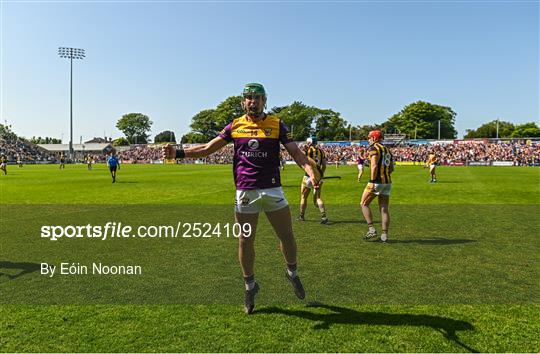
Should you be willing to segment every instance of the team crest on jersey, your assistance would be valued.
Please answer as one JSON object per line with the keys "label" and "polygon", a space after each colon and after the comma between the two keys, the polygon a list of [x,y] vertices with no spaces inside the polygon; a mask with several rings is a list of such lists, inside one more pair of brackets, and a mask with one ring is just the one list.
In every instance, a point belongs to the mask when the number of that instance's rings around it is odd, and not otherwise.
{"label": "team crest on jersey", "polygon": [[252,150],[257,150],[259,147],[259,141],[256,139],[252,139],[248,141],[248,147]]}
{"label": "team crest on jersey", "polygon": [[266,128],[265,130],[264,128],[264,133],[266,137],[267,135],[267,137],[271,135],[272,131],[272,128]]}
{"label": "team crest on jersey", "polygon": [[241,205],[245,206],[248,205],[250,200],[248,199],[250,198],[245,197],[240,200],[241,204]]}

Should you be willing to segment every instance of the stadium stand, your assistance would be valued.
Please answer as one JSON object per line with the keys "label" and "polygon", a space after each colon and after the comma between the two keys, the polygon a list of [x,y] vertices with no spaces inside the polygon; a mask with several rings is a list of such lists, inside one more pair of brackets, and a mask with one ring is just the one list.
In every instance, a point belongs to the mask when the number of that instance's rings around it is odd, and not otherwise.
{"label": "stadium stand", "polygon": [[155,163],[160,161],[161,157],[161,145],[145,145],[142,144],[138,145],[132,145],[127,149],[119,152],[118,156],[122,163],[133,163],[131,164],[140,163]]}
{"label": "stadium stand", "polygon": [[24,164],[40,163],[50,163],[55,161],[56,159],[54,155],[34,144],[19,138],[11,139],[2,138],[0,140],[0,154],[5,154],[8,161],[8,163],[16,163],[19,157]]}
{"label": "stadium stand", "polygon": [[[441,165],[469,165],[530,166],[540,166],[540,138],[507,140],[499,139],[429,141],[425,140],[404,140],[404,136],[385,136],[385,144],[391,146],[391,151],[397,163],[410,164],[422,164],[426,161],[429,154],[433,152],[437,154]],[[24,163],[58,163],[60,152],[66,153],[68,149],[68,144],[55,144],[35,145],[17,136],[6,126],[2,125],[0,131],[0,153],[5,154],[9,163],[15,163],[19,156]],[[358,154],[364,154],[368,141],[351,142],[320,142],[320,146],[326,155],[328,162],[334,164],[354,164]],[[140,144],[123,147],[116,147],[118,156],[122,163],[161,163],[161,144],[152,145]],[[110,141],[94,140],[81,145],[74,144],[75,152],[75,162],[83,162],[86,155],[91,154],[95,162],[101,162],[105,161],[106,154],[113,148]],[[230,144],[219,151],[203,159],[185,159],[178,162],[192,164],[231,164],[233,159],[233,146]],[[283,160],[293,164],[292,159],[284,149],[282,149]],[[300,141],[299,145],[302,150],[305,144]]]}
{"label": "stadium stand", "polygon": [[[540,165],[540,142],[528,140],[502,141],[489,143],[485,141],[471,141],[461,140],[441,142],[437,141],[420,144],[404,142],[400,140],[401,145],[392,146],[391,150],[396,162],[402,162],[423,164],[427,159],[429,152],[435,152],[439,157],[440,164],[445,165],[492,165],[497,162],[506,162],[516,166],[535,166]],[[328,163],[346,164],[354,162],[357,156],[365,151],[368,142],[337,144],[331,142],[322,142],[320,146],[326,155]],[[196,163],[225,164],[232,163],[232,155],[233,151],[232,144],[216,153],[204,159],[193,161],[193,159],[187,159],[182,163]],[[283,156],[286,161],[292,162],[292,158],[283,150]],[[300,149],[305,145],[299,142]],[[131,153],[137,153],[137,149]]]}

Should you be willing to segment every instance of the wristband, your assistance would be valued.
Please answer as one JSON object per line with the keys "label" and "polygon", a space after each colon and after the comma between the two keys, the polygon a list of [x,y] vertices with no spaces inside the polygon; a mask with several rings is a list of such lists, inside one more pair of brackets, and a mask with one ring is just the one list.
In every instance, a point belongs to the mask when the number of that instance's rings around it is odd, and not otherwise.
{"label": "wristband", "polygon": [[184,149],[180,148],[176,150],[176,158],[178,159],[185,158],[185,153]]}

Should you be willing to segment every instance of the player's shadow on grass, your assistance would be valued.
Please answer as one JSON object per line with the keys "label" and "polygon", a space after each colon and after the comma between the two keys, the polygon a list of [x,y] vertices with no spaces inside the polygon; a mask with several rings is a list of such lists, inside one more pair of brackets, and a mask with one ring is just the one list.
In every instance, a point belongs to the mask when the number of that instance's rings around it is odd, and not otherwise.
{"label": "player's shadow on grass", "polygon": [[[329,220],[328,225],[339,224],[366,224],[368,223],[364,220],[359,220]],[[373,222],[376,223],[376,221]]]}
{"label": "player's shadow on grass", "polygon": [[[367,226],[367,221],[359,219],[353,220],[335,220],[329,219],[327,224],[326,225],[349,224],[366,224]],[[310,218],[303,221],[295,221],[302,223],[315,223],[320,224],[320,218]],[[374,224],[376,224],[380,223],[380,221],[374,220]]]}
{"label": "player's shadow on grass", "polygon": [[[327,224],[324,225],[327,226],[341,224],[366,224],[366,222],[365,221],[357,220],[328,220]],[[320,219],[307,219],[304,221],[300,221],[301,223],[320,224]]]}
{"label": "player's shadow on grass", "polygon": [[[12,280],[24,275],[40,270],[40,264],[38,263],[20,262],[0,261],[0,276],[6,276],[7,278]],[[18,274],[12,274],[4,273],[4,269],[13,270],[19,270]]]}
{"label": "player's shadow on grass", "polygon": [[428,315],[406,314],[395,314],[380,312],[362,312],[343,307],[328,305],[320,303],[310,303],[308,307],[333,311],[330,313],[323,313],[313,312],[306,310],[293,310],[276,307],[269,307],[256,311],[257,313],[276,314],[299,317],[310,321],[319,322],[312,328],[316,330],[329,329],[332,324],[357,325],[365,325],[406,326],[429,327],[441,333],[445,338],[454,342],[463,348],[471,352],[478,352],[477,350],[460,341],[456,333],[459,331],[470,331],[474,330],[474,326],[468,322],[444,317]]}
{"label": "player's shadow on grass", "polygon": [[389,239],[386,243],[397,244],[409,244],[432,245],[444,245],[461,244],[477,242],[477,240],[465,239],[457,239],[435,238],[430,239]]}

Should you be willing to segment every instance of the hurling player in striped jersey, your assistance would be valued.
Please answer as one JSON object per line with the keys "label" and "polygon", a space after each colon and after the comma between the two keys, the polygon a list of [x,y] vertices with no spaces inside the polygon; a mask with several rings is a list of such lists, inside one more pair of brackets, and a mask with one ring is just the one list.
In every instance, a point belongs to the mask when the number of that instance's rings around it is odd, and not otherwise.
{"label": "hurling player in striped jersey", "polygon": [[[308,159],[312,161],[312,165],[317,169],[322,178],[326,169],[326,158],[324,152],[317,145],[317,137],[313,136],[308,138],[306,141],[305,152],[304,152]],[[311,179],[306,173],[301,182],[301,190],[300,213],[296,220],[305,221],[305,213],[307,206],[307,202],[312,186]],[[313,204],[319,209],[321,217],[321,224],[327,224],[328,220],[324,203],[321,195],[323,182],[321,179],[318,189],[314,189],[313,196]]]}
{"label": "hurling player in striped jersey", "polygon": [[239,258],[242,269],[245,285],[244,309],[247,314],[251,314],[255,306],[255,296],[259,290],[259,285],[255,280],[254,271],[255,249],[254,250],[255,233],[258,221],[259,213],[264,212],[280,241],[280,246],[286,265],[285,276],[291,283],[296,296],[302,300],[306,295],[297,271],[297,247],[292,228],[291,213],[281,185],[280,174],[280,142],[294,160],[314,181],[314,187],[318,188],[319,183],[306,157],[292,140],[284,123],[277,116],[267,115],[264,110],[268,98],[263,85],[256,83],[246,84],[243,91],[242,106],[246,113],[240,117],[231,117],[232,122],[225,127],[217,137],[207,143],[187,149],[175,148],[169,144],[163,147],[163,159],[184,158],[199,158],[207,156],[221,149],[229,143],[234,142],[233,173],[236,186],[235,213],[236,222],[240,224],[249,224],[252,230],[251,234],[242,234],[239,239]]}
{"label": "hurling player in striped jersey", "polygon": [[430,172],[430,183],[432,183],[437,182],[436,175],[436,168],[438,161],[438,159],[435,153],[436,152],[431,152],[428,157],[428,159],[426,163],[427,166],[429,166]]}
{"label": "hurling player in striped jersey", "polygon": [[386,243],[388,236],[388,230],[390,221],[389,206],[390,194],[392,185],[391,177],[394,167],[393,157],[388,148],[381,143],[384,134],[379,130],[373,130],[368,135],[370,146],[369,144],[368,152],[370,163],[370,179],[363,193],[361,203],[362,212],[368,225],[368,230],[363,239],[368,239],[377,237],[377,232],[373,225],[373,217],[370,208],[370,204],[376,196],[377,197],[381,215],[382,223],[381,241]]}
{"label": "hurling player in striped jersey", "polygon": [[4,175],[7,175],[7,156],[6,158],[5,154],[1,154],[0,157],[0,171],[1,169],[4,173]]}

